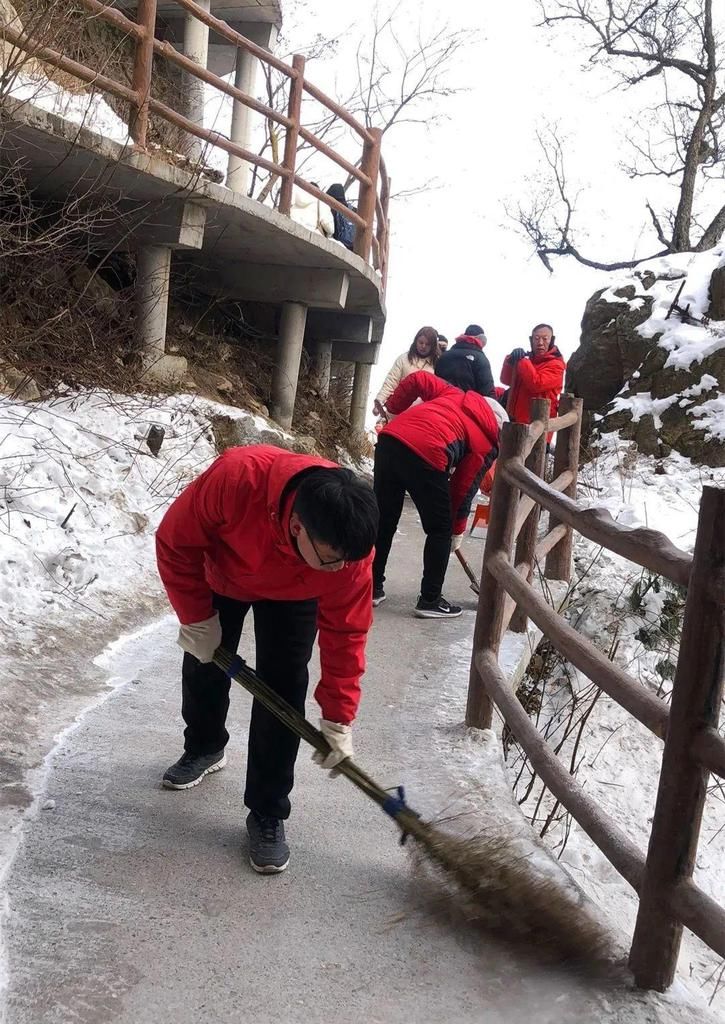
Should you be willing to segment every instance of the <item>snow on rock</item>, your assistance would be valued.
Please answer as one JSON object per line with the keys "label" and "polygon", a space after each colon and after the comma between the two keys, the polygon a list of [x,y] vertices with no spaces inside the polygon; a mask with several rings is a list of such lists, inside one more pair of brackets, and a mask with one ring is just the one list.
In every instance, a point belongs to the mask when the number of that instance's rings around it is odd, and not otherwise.
{"label": "snow on rock", "polygon": [[675,254],[640,264],[636,270],[611,275],[609,287],[591,297],[582,324],[582,343],[569,362],[568,385],[584,398],[585,409],[594,415],[595,433],[616,430],[626,439],[635,440],[644,454],[666,455],[672,449],[709,466],[725,466],[725,439],[720,423],[721,399],[725,392],[725,320],[716,299],[716,276],[722,272],[725,245],[721,244],[706,252]]}

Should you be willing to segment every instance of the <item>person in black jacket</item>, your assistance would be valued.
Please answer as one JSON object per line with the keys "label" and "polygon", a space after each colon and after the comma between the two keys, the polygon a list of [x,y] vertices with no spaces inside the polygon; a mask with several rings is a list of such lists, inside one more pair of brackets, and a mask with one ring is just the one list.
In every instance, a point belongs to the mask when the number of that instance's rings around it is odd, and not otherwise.
{"label": "person in black jacket", "polygon": [[458,336],[454,345],[441,355],[436,365],[435,373],[445,381],[465,391],[473,390],[485,397],[495,398],[495,389],[490,364],[483,351],[486,340],[485,333],[480,325],[470,324],[462,335]]}

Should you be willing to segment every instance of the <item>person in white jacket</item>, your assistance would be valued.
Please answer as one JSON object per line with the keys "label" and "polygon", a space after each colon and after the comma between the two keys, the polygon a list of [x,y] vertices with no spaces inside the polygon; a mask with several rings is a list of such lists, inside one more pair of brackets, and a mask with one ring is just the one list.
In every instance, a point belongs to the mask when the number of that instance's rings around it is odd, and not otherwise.
{"label": "person in white jacket", "polygon": [[331,208],[312,195],[295,186],[293,194],[290,216],[292,220],[313,231],[317,231],[325,237],[331,238],[334,234],[335,226]]}
{"label": "person in white jacket", "polygon": [[435,366],[439,355],[438,342],[438,333],[432,326],[423,326],[417,333],[408,351],[403,353],[395,360],[382,385],[374,401],[373,412],[375,416],[385,416],[384,407],[386,401],[404,378],[417,371],[423,370],[431,373],[435,373]]}

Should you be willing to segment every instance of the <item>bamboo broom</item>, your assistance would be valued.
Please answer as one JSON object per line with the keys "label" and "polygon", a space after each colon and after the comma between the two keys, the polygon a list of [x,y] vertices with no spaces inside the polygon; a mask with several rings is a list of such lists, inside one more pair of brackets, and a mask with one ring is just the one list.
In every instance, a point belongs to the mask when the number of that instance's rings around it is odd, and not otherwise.
{"label": "bamboo broom", "polygon": [[[417,855],[437,869],[464,898],[467,916],[507,939],[524,943],[545,959],[567,960],[601,965],[612,958],[610,938],[579,902],[556,881],[536,871],[511,838],[481,835],[468,839],[454,836],[425,821],[406,803],[402,786],[394,793],[381,787],[348,757],[336,769],[384,810],[399,826],[402,844],[410,835],[415,841]],[[251,670],[241,657],[232,655],[221,647],[215,653],[214,662],[229,678],[238,683],[297,735],[321,753],[328,755],[330,748],[322,733],[294,709]]]}

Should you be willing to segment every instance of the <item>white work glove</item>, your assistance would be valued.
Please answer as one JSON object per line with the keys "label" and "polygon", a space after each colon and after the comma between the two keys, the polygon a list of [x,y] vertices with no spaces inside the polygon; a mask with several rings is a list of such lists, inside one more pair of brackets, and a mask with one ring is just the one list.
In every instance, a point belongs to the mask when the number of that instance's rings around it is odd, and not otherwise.
{"label": "white work glove", "polygon": [[320,728],[331,749],[329,754],[325,755],[317,751],[313,753],[312,760],[326,769],[330,770],[331,777],[335,777],[340,773],[334,770],[343,760],[353,756],[352,732],[351,726],[320,719]]}
{"label": "white work glove", "polygon": [[463,534],[459,534],[457,535],[453,535],[451,542],[451,553],[459,550],[462,545],[463,539]]}
{"label": "white work glove", "polygon": [[222,633],[218,613],[204,621],[180,626],[177,643],[185,652],[195,657],[202,663],[211,663],[216,649],[221,645]]}

